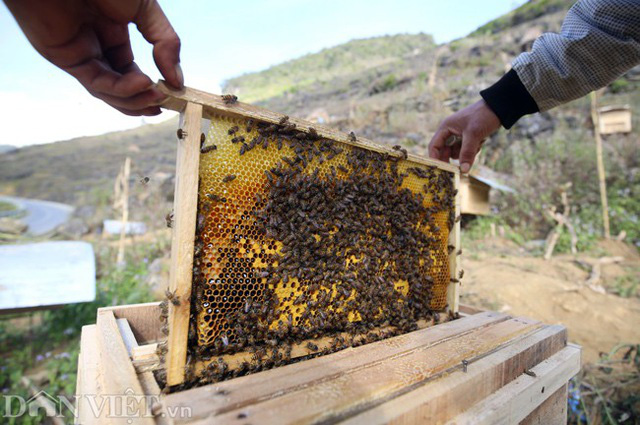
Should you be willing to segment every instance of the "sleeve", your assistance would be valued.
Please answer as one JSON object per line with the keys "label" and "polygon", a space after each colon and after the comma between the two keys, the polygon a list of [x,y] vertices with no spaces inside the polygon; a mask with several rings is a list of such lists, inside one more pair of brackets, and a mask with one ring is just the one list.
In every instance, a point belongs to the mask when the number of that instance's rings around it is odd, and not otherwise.
{"label": "sleeve", "polygon": [[531,52],[520,54],[513,62],[513,68],[495,84],[480,93],[489,106],[498,116],[505,128],[510,128],[518,119],[527,114],[546,110],[578,98],[606,85],[640,62],[640,0],[579,0],[569,11],[563,23],[560,34],[547,33],[536,39]]}

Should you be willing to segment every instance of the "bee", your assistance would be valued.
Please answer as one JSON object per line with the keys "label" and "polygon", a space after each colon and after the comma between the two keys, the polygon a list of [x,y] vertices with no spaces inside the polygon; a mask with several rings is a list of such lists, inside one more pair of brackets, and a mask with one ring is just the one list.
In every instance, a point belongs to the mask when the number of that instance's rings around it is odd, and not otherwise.
{"label": "bee", "polygon": [[142,176],[139,180],[142,185],[145,186],[147,185],[150,180],[151,179],[147,176]]}
{"label": "bee", "polygon": [[459,271],[459,275],[458,278],[461,279],[463,278],[464,274],[464,269],[462,269]]}
{"label": "bee", "polygon": [[180,306],[181,302],[180,301],[179,296],[175,295],[177,290],[172,292],[168,289],[165,292],[166,298],[175,306]]}
{"label": "bee", "polygon": [[462,363],[463,371],[465,373],[467,373],[469,364],[468,360],[464,359],[463,359],[461,363]]}
{"label": "bee", "polygon": [[187,136],[187,132],[181,128],[180,127],[177,131],[177,135],[178,139],[183,139]]}
{"label": "bee", "polygon": [[200,140],[201,146],[205,143],[206,139],[206,135],[203,133],[201,133]]}
{"label": "bee", "polygon": [[210,146],[202,147],[200,151],[201,153],[202,154],[206,154],[212,151],[217,150],[217,146],[215,145],[208,145]]}
{"label": "bee", "polygon": [[242,136],[237,136],[231,139],[231,141],[232,143],[245,142],[245,138]]}
{"label": "bee", "polygon": [[536,373],[531,370],[524,370],[524,372],[523,373],[529,376],[533,377],[537,377]]}
{"label": "bee", "polygon": [[172,210],[171,212],[167,213],[165,217],[166,225],[168,228],[172,228],[173,224],[173,220],[174,214]]}
{"label": "bee", "polygon": [[224,103],[228,105],[237,103],[238,98],[237,97],[237,96],[230,94],[226,94],[221,96]]}
{"label": "bee", "polygon": [[289,118],[289,116],[285,115],[279,120],[279,125],[284,125],[288,122]]}
{"label": "bee", "polygon": [[348,136],[349,140],[352,142],[356,142],[357,139],[355,133],[352,131],[351,131]]}
{"label": "bee", "polygon": [[228,135],[234,135],[239,129],[239,127],[237,125],[232,127],[228,130]]}
{"label": "bee", "polygon": [[237,176],[233,174],[232,174],[225,176],[222,180],[223,183],[228,183],[234,180]]}
{"label": "bee", "polygon": [[461,218],[461,215],[460,215],[456,217],[455,220],[456,223],[460,222]]}
{"label": "bee", "polygon": [[402,158],[406,160],[408,157],[407,150],[403,148],[399,145],[395,145],[394,147],[393,145],[393,149],[400,152],[402,156]]}
{"label": "bee", "polygon": [[306,344],[306,348],[311,351],[316,352],[314,351],[318,351],[318,346],[315,344],[311,342],[309,342]]}
{"label": "bee", "polygon": [[249,119],[247,122],[246,128],[246,132],[248,133],[252,131],[254,122],[252,121],[254,120]]}
{"label": "bee", "polygon": [[456,256],[457,254],[458,256],[462,254],[462,249],[459,249],[457,253],[456,252]]}
{"label": "bee", "polygon": [[208,199],[214,202],[220,202],[224,199],[215,194],[209,193],[205,195]]}

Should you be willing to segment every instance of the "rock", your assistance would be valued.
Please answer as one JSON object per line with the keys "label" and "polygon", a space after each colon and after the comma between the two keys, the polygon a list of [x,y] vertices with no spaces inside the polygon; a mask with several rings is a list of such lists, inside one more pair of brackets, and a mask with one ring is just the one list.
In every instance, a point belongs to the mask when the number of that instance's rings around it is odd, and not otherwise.
{"label": "rock", "polygon": [[538,114],[529,115],[520,119],[514,128],[513,131],[517,137],[525,137],[531,139],[545,132],[553,132],[555,125],[551,115],[547,113],[540,113]]}
{"label": "rock", "polygon": [[60,233],[72,239],[78,239],[84,235],[89,233],[90,229],[86,222],[82,218],[78,217],[73,217],[68,221],[62,224],[59,229]]}
{"label": "rock", "polygon": [[7,217],[2,217],[0,220],[0,233],[6,233],[14,235],[18,235],[24,233],[27,229],[27,225],[19,220]]}

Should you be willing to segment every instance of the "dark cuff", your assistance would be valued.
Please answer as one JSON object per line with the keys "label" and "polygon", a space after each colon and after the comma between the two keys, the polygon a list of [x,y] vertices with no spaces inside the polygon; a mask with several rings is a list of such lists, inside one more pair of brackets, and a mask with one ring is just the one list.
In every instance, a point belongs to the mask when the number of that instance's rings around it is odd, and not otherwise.
{"label": "dark cuff", "polygon": [[538,106],[523,84],[515,71],[511,69],[498,81],[487,89],[481,91],[480,94],[491,109],[498,117],[502,125],[507,129],[511,128],[522,116],[540,111]]}

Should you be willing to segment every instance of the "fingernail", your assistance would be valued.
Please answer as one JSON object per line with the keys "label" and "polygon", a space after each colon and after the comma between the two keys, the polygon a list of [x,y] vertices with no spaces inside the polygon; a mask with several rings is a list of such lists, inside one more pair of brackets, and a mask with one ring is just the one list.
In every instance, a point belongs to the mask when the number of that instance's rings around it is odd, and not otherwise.
{"label": "fingernail", "polygon": [[184,79],[183,72],[179,63],[177,64],[176,65],[175,70],[178,81],[180,85],[180,87],[183,87],[184,85]]}
{"label": "fingernail", "polygon": [[470,164],[465,162],[460,165],[460,169],[461,173],[468,173],[470,169]]}

